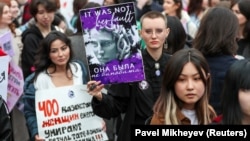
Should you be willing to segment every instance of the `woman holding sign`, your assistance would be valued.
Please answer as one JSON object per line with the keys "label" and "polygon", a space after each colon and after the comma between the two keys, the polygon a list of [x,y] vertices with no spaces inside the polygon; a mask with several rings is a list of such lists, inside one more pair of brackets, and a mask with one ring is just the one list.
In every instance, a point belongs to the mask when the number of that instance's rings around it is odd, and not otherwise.
{"label": "woman holding sign", "polygon": [[12,22],[12,20],[10,10],[10,1],[4,0],[0,0],[0,40],[0,44],[4,52],[5,52],[11,57],[13,61],[16,65],[20,65],[20,56],[23,45],[21,41],[21,33],[17,30]]}
{"label": "woman holding sign", "polygon": [[27,123],[32,140],[38,141],[45,140],[41,137],[39,137],[38,133],[35,103],[35,92],[38,90],[43,90],[48,89],[65,86],[86,84],[87,78],[86,69],[84,65],[78,61],[72,61],[72,56],[73,58],[71,43],[69,38],[65,34],[58,31],[51,31],[42,41],[37,54],[35,64],[35,73],[31,74],[26,80],[24,88],[24,112]]}

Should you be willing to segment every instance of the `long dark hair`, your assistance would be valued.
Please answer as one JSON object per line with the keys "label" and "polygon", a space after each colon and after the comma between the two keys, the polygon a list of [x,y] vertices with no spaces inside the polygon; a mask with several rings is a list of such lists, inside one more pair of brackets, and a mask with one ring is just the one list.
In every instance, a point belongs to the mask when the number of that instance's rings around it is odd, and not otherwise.
{"label": "long dark hair", "polygon": [[170,32],[167,38],[167,48],[163,48],[167,53],[172,54],[179,50],[184,48],[186,42],[187,36],[184,28],[182,24],[178,18],[174,16],[166,16],[167,18],[167,25],[169,29],[170,27]]}
{"label": "long dark hair", "polygon": [[193,1],[195,0],[190,0],[188,6],[188,14],[191,14],[189,15],[193,14],[197,16],[201,13],[204,9],[202,5],[203,4],[203,0],[199,0]]}
{"label": "long dark hair", "polygon": [[[182,0],[173,0],[175,5],[178,5],[179,6],[177,10],[176,8],[176,15],[179,19],[183,18],[181,16],[181,13],[183,9]],[[166,15],[168,14],[166,13],[165,13]],[[164,11],[163,10],[163,12],[164,12]]]}
{"label": "long dark hair", "polygon": [[40,72],[44,71],[45,70],[49,67],[52,66],[55,68],[54,70],[56,71],[56,65],[51,61],[49,56],[51,48],[51,44],[56,40],[60,40],[66,44],[69,47],[70,51],[70,57],[67,63],[66,68],[66,69],[70,69],[69,63],[72,61],[73,53],[72,48],[71,41],[67,36],[67,35],[59,31],[53,31],[49,33],[41,42],[36,56],[36,60],[34,64],[35,68],[35,75],[33,80],[37,80],[36,79]]}
{"label": "long dark hair", "polygon": [[237,2],[234,4],[238,4],[239,9],[242,14],[246,19],[246,21],[247,19],[246,24],[243,30],[243,35],[245,39],[250,40],[250,1],[248,0],[241,0]]}
{"label": "long dark hair", "polygon": [[193,41],[193,47],[199,50],[206,56],[212,56],[220,54],[231,55],[235,55],[237,50],[237,44],[236,40],[238,29],[239,26],[237,17],[234,14],[230,9],[222,7],[217,7],[209,9],[202,19],[198,30],[196,36]]}
{"label": "long dark hair", "polygon": [[159,96],[154,106],[154,113],[163,113],[165,117],[165,120],[166,124],[181,124],[176,114],[177,109],[182,109],[183,102],[176,96],[175,89],[174,90],[175,84],[179,78],[184,66],[189,62],[191,62],[196,68],[205,87],[205,91],[203,96],[202,97],[195,105],[195,110],[197,114],[199,124],[207,124],[211,122],[209,106],[208,102],[211,86],[211,79],[209,76],[210,72],[208,64],[201,52],[196,49],[192,48],[185,48],[174,53],[173,55],[168,62],[163,76],[161,91]]}
{"label": "long dark hair", "polygon": [[250,90],[250,74],[249,76],[250,68],[250,59],[244,59],[242,60],[236,61],[236,62],[232,64],[227,72],[225,77],[224,84],[222,92],[222,113],[223,117],[222,124],[242,124],[242,121],[243,115],[239,101],[239,90]]}

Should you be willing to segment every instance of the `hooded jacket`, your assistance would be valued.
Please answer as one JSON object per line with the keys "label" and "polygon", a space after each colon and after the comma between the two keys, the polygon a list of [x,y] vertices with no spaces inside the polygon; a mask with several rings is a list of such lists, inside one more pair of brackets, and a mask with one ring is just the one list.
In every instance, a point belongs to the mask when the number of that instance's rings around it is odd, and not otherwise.
{"label": "hooded jacket", "polygon": [[[44,39],[44,38],[41,32],[37,26],[36,25],[32,25],[31,27],[25,30],[22,34],[23,50],[22,49],[21,60],[21,65],[23,72],[24,79],[34,71],[33,63],[35,62],[35,56],[37,51],[39,47],[40,41]],[[51,26],[51,30],[56,30],[55,26]]]}

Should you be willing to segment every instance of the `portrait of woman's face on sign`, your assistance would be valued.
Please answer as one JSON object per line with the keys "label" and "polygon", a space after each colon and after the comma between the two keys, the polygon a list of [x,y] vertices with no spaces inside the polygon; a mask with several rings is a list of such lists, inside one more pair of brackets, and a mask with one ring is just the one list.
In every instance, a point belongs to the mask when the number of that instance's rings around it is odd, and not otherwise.
{"label": "portrait of woman's face on sign", "polygon": [[116,42],[117,44],[117,42],[113,33],[106,30],[102,29],[98,31],[95,28],[88,30],[86,34],[84,36],[86,50],[88,50],[87,52],[92,54],[88,54],[95,57],[96,58],[93,58],[91,63],[104,64],[114,59],[117,59],[117,52],[118,54]]}
{"label": "portrait of woman's face on sign", "polygon": [[131,55],[132,49],[140,39],[139,35],[135,34],[137,31],[137,27],[136,25],[126,29],[122,25],[118,25],[112,28],[104,27],[100,29],[96,28],[88,29],[84,31],[84,37],[85,45],[87,56],[89,60],[89,64],[93,64],[104,65],[113,60],[121,60],[129,58]]}

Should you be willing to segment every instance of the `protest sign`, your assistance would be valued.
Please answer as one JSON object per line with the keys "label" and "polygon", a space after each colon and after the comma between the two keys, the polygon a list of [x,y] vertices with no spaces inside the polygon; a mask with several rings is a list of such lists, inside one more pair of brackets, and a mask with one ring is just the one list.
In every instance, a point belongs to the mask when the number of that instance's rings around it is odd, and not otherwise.
{"label": "protest sign", "polygon": [[12,43],[11,38],[12,40],[12,35],[10,34],[13,34],[9,31],[0,36],[0,48],[10,56],[12,57],[14,56],[14,52]]}
{"label": "protest sign", "polygon": [[11,60],[9,67],[8,84],[8,89],[7,87],[8,94],[7,99],[7,103],[9,110],[9,111],[13,111],[12,110],[22,95],[23,93],[24,80],[23,75],[22,69],[12,61]]}
{"label": "protest sign", "polygon": [[0,94],[5,101],[7,101],[7,94],[8,78],[8,71],[9,59],[10,59],[8,55],[4,55],[6,56],[0,56],[0,67],[1,65],[0,70]]}
{"label": "protest sign", "polygon": [[104,84],[125,83],[130,82],[141,81],[145,79],[143,61],[139,43],[141,39],[140,39],[137,27],[135,15],[134,5],[133,1],[128,3],[117,4],[115,5],[98,7],[80,10],[80,17],[82,25],[83,34],[86,51],[86,54],[88,62],[88,66],[91,80],[101,81]]}
{"label": "protest sign", "polygon": [[44,90],[40,90],[36,92],[35,102],[36,104],[36,111],[38,126],[39,136],[43,137],[47,141],[53,140],[82,141],[103,141],[108,140],[107,134],[102,129],[105,124],[103,119],[99,117],[94,114],[91,105],[91,101],[92,97],[87,92],[86,85],[78,85],[76,86],[72,86],[60,87],[52,89]]}

